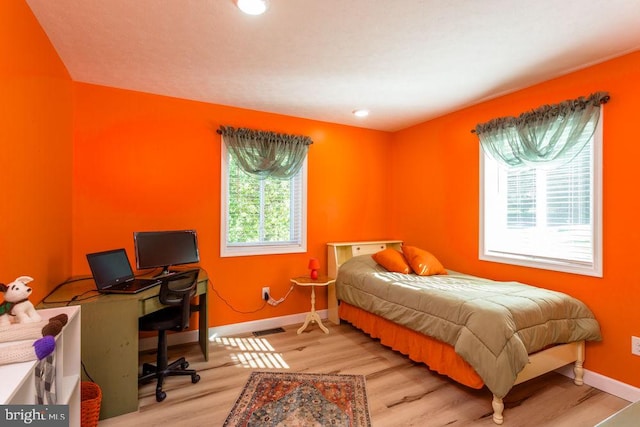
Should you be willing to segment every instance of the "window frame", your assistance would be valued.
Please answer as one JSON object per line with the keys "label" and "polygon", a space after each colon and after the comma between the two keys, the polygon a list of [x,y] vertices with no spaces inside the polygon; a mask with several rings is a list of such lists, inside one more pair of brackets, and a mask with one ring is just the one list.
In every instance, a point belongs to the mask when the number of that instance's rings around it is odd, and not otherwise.
{"label": "window frame", "polygon": [[299,224],[299,237],[298,241],[289,243],[251,243],[240,245],[227,245],[229,193],[228,193],[229,152],[221,139],[221,212],[220,257],[227,257],[286,254],[295,253],[303,253],[307,251],[307,208],[308,176],[308,159],[306,156],[300,170],[296,176],[290,179],[299,179],[300,191],[299,201],[300,205],[298,208],[300,213]]}
{"label": "window frame", "polygon": [[593,175],[592,180],[592,207],[591,211],[592,221],[592,263],[582,263],[565,259],[552,259],[521,254],[506,254],[489,249],[486,245],[485,232],[485,202],[487,198],[485,192],[485,180],[487,165],[486,155],[480,145],[479,150],[480,161],[479,210],[479,260],[555,271],[597,277],[603,277],[603,252],[602,225],[603,153],[603,109],[601,108],[599,119],[592,138],[593,151],[592,162]]}

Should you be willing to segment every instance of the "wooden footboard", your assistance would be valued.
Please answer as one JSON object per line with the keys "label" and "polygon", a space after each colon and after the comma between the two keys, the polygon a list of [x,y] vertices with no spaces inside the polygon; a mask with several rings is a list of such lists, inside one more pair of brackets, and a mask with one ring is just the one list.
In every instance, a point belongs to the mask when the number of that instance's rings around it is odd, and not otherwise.
{"label": "wooden footboard", "polygon": [[[585,341],[580,341],[554,346],[529,356],[530,363],[517,375],[515,385],[549,372],[571,363],[575,363],[574,368],[575,377],[573,382],[577,385],[582,385],[584,373],[583,369]],[[500,425],[504,422],[503,412],[504,408],[503,399],[494,395],[492,400],[493,416],[494,423]]]}

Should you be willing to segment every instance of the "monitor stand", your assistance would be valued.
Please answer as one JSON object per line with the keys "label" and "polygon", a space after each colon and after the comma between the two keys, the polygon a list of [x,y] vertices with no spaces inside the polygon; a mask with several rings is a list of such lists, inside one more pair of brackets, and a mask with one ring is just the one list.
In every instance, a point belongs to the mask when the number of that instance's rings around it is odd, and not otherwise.
{"label": "monitor stand", "polygon": [[159,278],[169,276],[175,274],[175,271],[171,271],[170,268],[170,266],[164,266],[161,272],[153,276],[153,278]]}

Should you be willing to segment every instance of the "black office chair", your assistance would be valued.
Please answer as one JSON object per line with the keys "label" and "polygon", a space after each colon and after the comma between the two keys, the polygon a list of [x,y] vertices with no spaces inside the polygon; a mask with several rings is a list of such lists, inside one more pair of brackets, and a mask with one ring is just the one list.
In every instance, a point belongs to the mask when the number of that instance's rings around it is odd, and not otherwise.
{"label": "black office chair", "polygon": [[158,331],[157,365],[147,364],[143,364],[142,374],[139,378],[139,384],[145,384],[157,378],[156,399],[159,403],[166,398],[166,393],[162,390],[163,382],[167,376],[190,375],[192,383],[196,383],[201,379],[194,369],[188,369],[189,363],[182,357],[169,364],[168,359],[166,335],[167,331],[185,331],[189,326],[189,321],[191,313],[191,299],[195,296],[199,269],[193,269],[171,275],[163,279],[160,285],[159,296],[159,301],[167,307],[139,318],[139,329],[145,331]]}

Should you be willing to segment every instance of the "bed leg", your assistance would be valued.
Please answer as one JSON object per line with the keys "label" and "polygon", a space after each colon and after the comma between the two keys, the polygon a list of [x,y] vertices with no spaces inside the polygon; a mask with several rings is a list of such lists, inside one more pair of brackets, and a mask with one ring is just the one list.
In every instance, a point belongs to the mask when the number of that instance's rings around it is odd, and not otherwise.
{"label": "bed leg", "polygon": [[504,406],[503,399],[493,395],[492,406],[494,411],[493,416],[493,420],[495,424],[502,425],[504,420],[503,415]]}
{"label": "bed leg", "polygon": [[328,313],[328,320],[332,323],[336,325],[340,325],[340,320],[338,312],[339,303],[337,298],[335,286],[335,282],[333,282],[328,285],[327,295]]}
{"label": "bed leg", "polygon": [[583,366],[584,358],[584,348],[585,346],[584,341],[578,342],[577,350],[576,359],[574,367],[574,383],[577,385],[583,385],[584,381],[583,382],[584,372]]}

